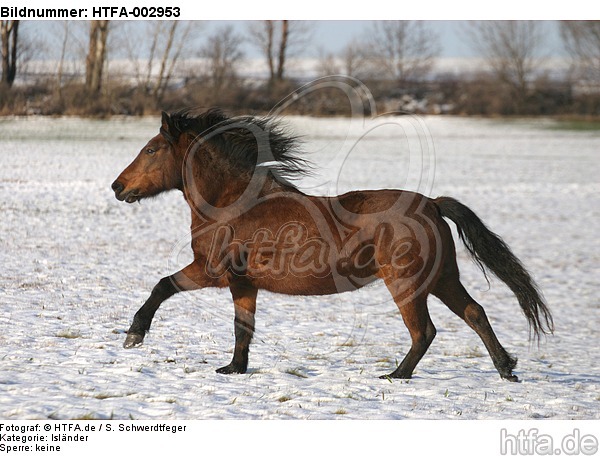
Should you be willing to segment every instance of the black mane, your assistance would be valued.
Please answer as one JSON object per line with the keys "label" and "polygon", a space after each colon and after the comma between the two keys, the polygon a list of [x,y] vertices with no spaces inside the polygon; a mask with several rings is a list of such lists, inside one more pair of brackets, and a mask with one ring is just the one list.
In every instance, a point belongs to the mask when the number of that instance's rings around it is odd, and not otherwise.
{"label": "black mane", "polygon": [[213,147],[231,167],[238,171],[252,173],[257,166],[269,168],[275,179],[291,186],[289,181],[311,174],[311,164],[299,156],[300,144],[299,138],[289,133],[278,119],[271,117],[237,116],[228,118],[218,107],[197,114],[188,109],[175,112],[169,115],[167,120],[169,131],[160,130],[167,139],[176,140],[182,132],[196,135],[196,141],[205,141]]}

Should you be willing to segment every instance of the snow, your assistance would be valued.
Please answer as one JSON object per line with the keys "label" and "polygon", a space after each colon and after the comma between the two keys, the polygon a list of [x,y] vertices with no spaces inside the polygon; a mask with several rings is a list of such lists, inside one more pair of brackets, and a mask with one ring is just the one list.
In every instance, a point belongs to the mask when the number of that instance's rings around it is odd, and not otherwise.
{"label": "snow", "polygon": [[84,417],[131,419],[376,419],[429,418],[494,419],[600,419],[600,369],[597,361],[600,260],[599,133],[563,131],[550,120],[509,121],[437,117],[413,118],[384,118],[358,125],[348,119],[288,118],[296,133],[305,135],[305,148],[323,173],[302,183],[309,193],[331,194],[354,188],[403,187],[458,198],[477,212],[490,228],[504,238],[537,279],[554,314],[557,332],[537,345],[529,342],[526,322],[508,288],[493,280],[490,289],[461,246],[459,256],[463,282],[485,309],[502,344],[520,359],[516,372],[522,383],[502,382],[478,337],[440,302],[430,298],[431,315],[439,333],[410,381],[383,381],[376,377],[392,371],[410,346],[410,338],[385,287],[378,283],[359,291],[327,297],[293,297],[259,292],[256,336],[251,349],[249,374],[223,377],[214,371],[230,361],[233,344],[233,307],[228,291],[211,289],[177,295],[163,304],[142,347],[126,351],[121,346],[132,318],[158,280],[189,262],[189,211],[179,194],[173,192],[141,204],[127,205],[115,199],[109,185],[159,127],[157,118],[101,120],[14,118],[0,120],[0,415],[1,419],[75,418]]}

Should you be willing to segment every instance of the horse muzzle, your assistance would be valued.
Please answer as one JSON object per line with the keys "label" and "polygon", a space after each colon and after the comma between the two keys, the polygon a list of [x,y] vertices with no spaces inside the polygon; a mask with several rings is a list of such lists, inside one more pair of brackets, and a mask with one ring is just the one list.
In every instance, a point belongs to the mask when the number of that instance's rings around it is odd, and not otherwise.
{"label": "horse muzzle", "polygon": [[128,203],[132,203],[140,199],[139,189],[134,189],[129,191],[125,191],[125,187],[122,183],[117,180],[110,186],[115,193],[115,197],[120,201],[124,201]]}

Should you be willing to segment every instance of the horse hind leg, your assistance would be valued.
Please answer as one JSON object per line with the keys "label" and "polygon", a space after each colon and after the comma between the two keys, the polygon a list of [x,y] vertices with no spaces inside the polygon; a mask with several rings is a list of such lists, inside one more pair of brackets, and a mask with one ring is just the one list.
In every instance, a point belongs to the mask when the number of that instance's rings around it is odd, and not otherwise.
{"label": "horse hind leg", "polygon": [[415,368],[428,349],[436,335],[436,330],[431,320],[427,306],[427,298],[425,296],[416,298],[407,302],[396,298],[395,301],[399,309],[404,322],[410,334],[412,342],[410,349],[398,367],[392,373],[379,377],[386,379],[391,378],[410,379]]}
{"label": "horse hind leg", "polygon": [[460,282],[457,275],[452,275],[452,278],[441,279],[436,288],[432,293],[436,296],[448,307],[471,327],[479,336],[483,342],[497,370],[502,378],[516,383],[518,379],[512,372],[517,363],[517,359],[508,354],[497,338],[493,330],[483,307],[471,297]]}
{"label": "horse hind leg", "polygon": [[248,364],[249,352],[249,347],[254,334],[255,326],[256,299],[258,290],[242,280],[237,282],[230,283],[230,289],[234,303],[235,313],[234,323],[235,343],[233,358],[229,364],[216,370],[217,373],[224,374],[241,374],[246,373]]}

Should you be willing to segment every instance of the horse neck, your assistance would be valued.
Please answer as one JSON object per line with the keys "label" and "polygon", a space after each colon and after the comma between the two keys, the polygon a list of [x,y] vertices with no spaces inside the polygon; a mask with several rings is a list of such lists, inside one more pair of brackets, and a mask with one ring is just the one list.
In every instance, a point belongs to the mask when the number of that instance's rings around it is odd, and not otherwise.
{"label": "horse neck", "polygon": [[235,168],[223,158],[221,153],[211,145],[202,149],[197,149],[197,153],[188,163],[189,167],[185,173],[183,192],[188,203],[193,209],[202,211],[202,206],[208,205],[217,208],[225,208],[234,205],[239,209],[246,205],[251,206],[256,203],[256,199],[269,193],[284,191],[299,192],[294,187],[278,181],[270,170],[265,167],[258,167],[253,170],[243,171]]}
{"label": "horse neck", "polygon": [[185,183],[184,193],[186,200],[192,209],[203,211],[203,207],[211,206],[215,208],[222,208],[235,207],[236,211],[244,211],[244,207],[251,207],[255,205],[257,200],[269,194],[279,192],[290,192],[299,193],[298,189],[276,180],[271,172],[265,168],[254,170],[254,173],[242,173],[234,172],[230,169],[222,169],[218,167],[204,166],[199,162],[194,173],[194,181]]}
{"label": "horse neck", "polygon": [[200,155],[191,165],[191,169],[186,170],[186,177],[184,180],[184,195],[189,205],[201,210],[203,205],[209,205],[215,207],[226,207],[239,198],[244,192],[252,180],[250,175],[234,172],[223,161],[219,160],[210,159],[205,155]]}

